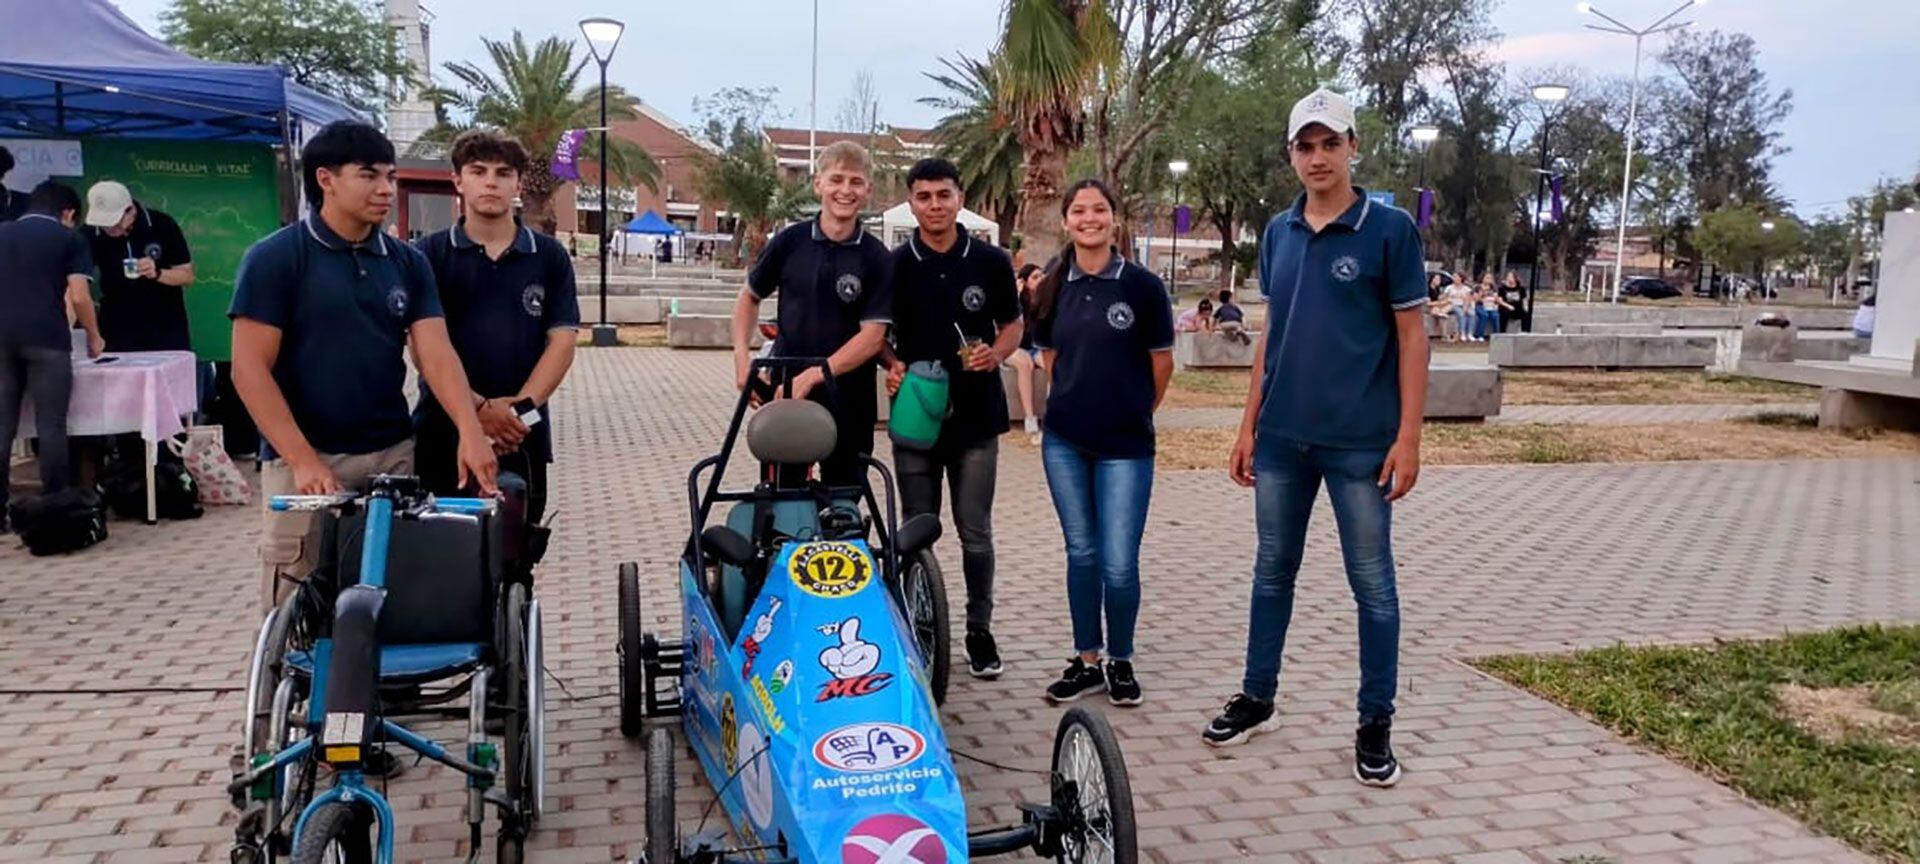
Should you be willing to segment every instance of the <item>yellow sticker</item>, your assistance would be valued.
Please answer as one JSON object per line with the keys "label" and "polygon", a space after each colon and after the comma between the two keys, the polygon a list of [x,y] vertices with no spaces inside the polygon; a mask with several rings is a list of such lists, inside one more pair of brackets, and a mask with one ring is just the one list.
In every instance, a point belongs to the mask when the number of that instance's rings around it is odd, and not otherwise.
{"label": "yellow sticker", "polygon": [[352,763],[361,761],[361,748],[357,746],[326,746],[324,750],[324,761],[331,763]]}
{"label": "yellow sticker", "polygon": [[728,771],[732,772],[737,768],[738,748],[738,737],[737,722],[733,699],[730,694],[726,694],[723,699],[719,721],[721,735],[723,756]]}
{"label": "yellow sticker", "polygon": [[793,583],[809,594],[828,599],[837,599],[850,596],[865,587],[870,580],[873,572],[872,561],[863,550],[853,544],[841,542],[817,542],[800,545],[790,557],[789,570]]}

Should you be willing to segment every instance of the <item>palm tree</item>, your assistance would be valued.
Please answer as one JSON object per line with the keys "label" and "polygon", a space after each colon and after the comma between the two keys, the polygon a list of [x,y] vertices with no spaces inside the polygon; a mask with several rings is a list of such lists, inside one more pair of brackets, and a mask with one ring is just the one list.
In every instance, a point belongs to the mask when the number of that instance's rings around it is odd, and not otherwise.
{"label": "palm tree", "polygon": [[[444,122],[427,132],[413,148],[416,156],[442,148],[466,128],[488,127],[513,135],[528,149],[531,167],[521,182],[525,218],[551,233],[555,225],[550,201],[561,182],[551,171],[551,158],[562,134],[568,130],[599,126],[600,87],[577,88],[588,59],[575,60],[573,44],[551,36],[530,47],[517,29],[509,41],[482,39],[493,67],[491,71],[467,62],[445,64],[444,69],[461,83],[463,89],[429,88],[427,99],[463,110],[470,117],[467,124]],[[613,183],[657,189],[660,168],[643,149],[617,136],[608,139],[607,167]],[[609,122],[639,118],[638,99],[615,85],[607,87],[607,114]],[[599,133],[590,133],[579,149],[584,158],[600,153]]]}
{"label": "palm tree", "polygon": [[723,202],[737,216],[734,247],[743,260],[751,260],[749,244],[761,243],[775,226],[794,219],[812,196],[811,188],[804,178],[788,181],[782,179],[772,153],[764,144],[760,128],[737,118],[732,127],[723,133],[718,125],[709,129],[708,134],[718,153],[703,152],[696,155],[695,183],[701,195],[711,201]]}
{"label": "palm tree", "polygon": [[1064,237],[1058,216],[1068,156],[1085,141],[1087,105],[1102,73],[1119,63],[1121,37],[1105,0],[1007,0],[1007,24],[997,55],[997,80],[1003,109],[1014,119],[1025,158],[1018,225],[1026,261],[1043,262],[1060,249]]}
{"label": "palm tree", "polygon": [[947,73],[924,73],[948,92],[919,99],[922,104],[948,111],[932,130],[941,147],[941,154],[958,165],[969,201],[994,213],[1003,242],[1012,240],[1021,199],[1023,155],[1017,124],[1001,103],[998,63],[960,56],[957,60],[941,59]]}

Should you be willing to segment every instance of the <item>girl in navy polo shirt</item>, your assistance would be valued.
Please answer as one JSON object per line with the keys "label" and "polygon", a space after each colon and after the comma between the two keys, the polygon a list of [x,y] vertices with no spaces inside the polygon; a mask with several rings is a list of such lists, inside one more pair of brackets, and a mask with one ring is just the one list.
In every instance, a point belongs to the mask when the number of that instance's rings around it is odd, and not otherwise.
{"label": "girl in navy polo shirt", "polygon": [[1068,563],[1067,583],[1076,657],[1044,694],[1050,702],[1067,702],[1104,689],[1113,705],[1139,705],[1143,694],[1132,667],[1134,630],[1140,603],[1139,552],[1151,495],[1155,441],[1152,417],[1172,377],[1173,319],[1170,299],[1160,278],[1122,258],[1114,247],[1114,197],[1102,183],[1088,178],[1069,187],[1062,206],[1063,223],[1072,245],[1054,265],[1034,299],[1034,340],[1053,379],[1047,402],[1043,463],[1065,538]]}

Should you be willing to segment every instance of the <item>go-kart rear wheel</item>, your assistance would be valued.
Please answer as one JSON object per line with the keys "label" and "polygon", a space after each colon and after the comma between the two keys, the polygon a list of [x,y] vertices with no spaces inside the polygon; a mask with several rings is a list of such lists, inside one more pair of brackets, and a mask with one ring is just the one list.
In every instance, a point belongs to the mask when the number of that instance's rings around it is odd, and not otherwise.
{"label": "go-kart rear wheel", "polygon": [[936,706],[944,703],[950,681],[951,647],[951,628],[947,591],[938,561],[931,549],[923,550],[904,563],[900,587],[902,605],[921,654],[927,663],[932,693]]}
{"label": "go-kart rear wheel", "polygon": [[618,661],[619,722],[621,733],[628,738],[637,738],[642,734],[645,708],[645,679],[641,606],[638,566],[631,561],[618,565],[618,639],[616,650]]}
{"label": "go-kart rear wheel", "polygon": [[1103,714],[1076,707],[1067,711],[1060,721],[1054,746],[1052,764],[1052,805],[1062,822],[1060,862],[1112,864],[1134,864],[1138,861],[1135,820],[1129,778],[1117,737]]}
{"label": "go-kart rear wheel", "polygon": [[647,830],[646,846],[647,854],[646,864],[677,864],[678,854],[677,823],[675,817],[675,745],[672,730],[663,727],[655,730],[650,737],[647,752],[647,794],[645,815]]}

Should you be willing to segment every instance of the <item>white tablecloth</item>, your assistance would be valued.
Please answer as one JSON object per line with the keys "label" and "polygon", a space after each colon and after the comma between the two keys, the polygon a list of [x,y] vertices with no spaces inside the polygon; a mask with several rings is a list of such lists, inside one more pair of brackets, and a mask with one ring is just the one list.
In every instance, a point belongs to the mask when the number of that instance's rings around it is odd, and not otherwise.
{"label": "white tablecloth", "polygon": [[[148,442],[158,442],[184,430],[183,418],[194,412],[197,402],[197,360],[192,352],[129,352],[102,356],[118,358],[102,364],[86,357],[83,351],[75,354],[74,379],[67,424],[69,434],[79,436],[105,435],[138,432]],[[25,400],[18,434],[22,439],[34,436],[32,399]]]}

